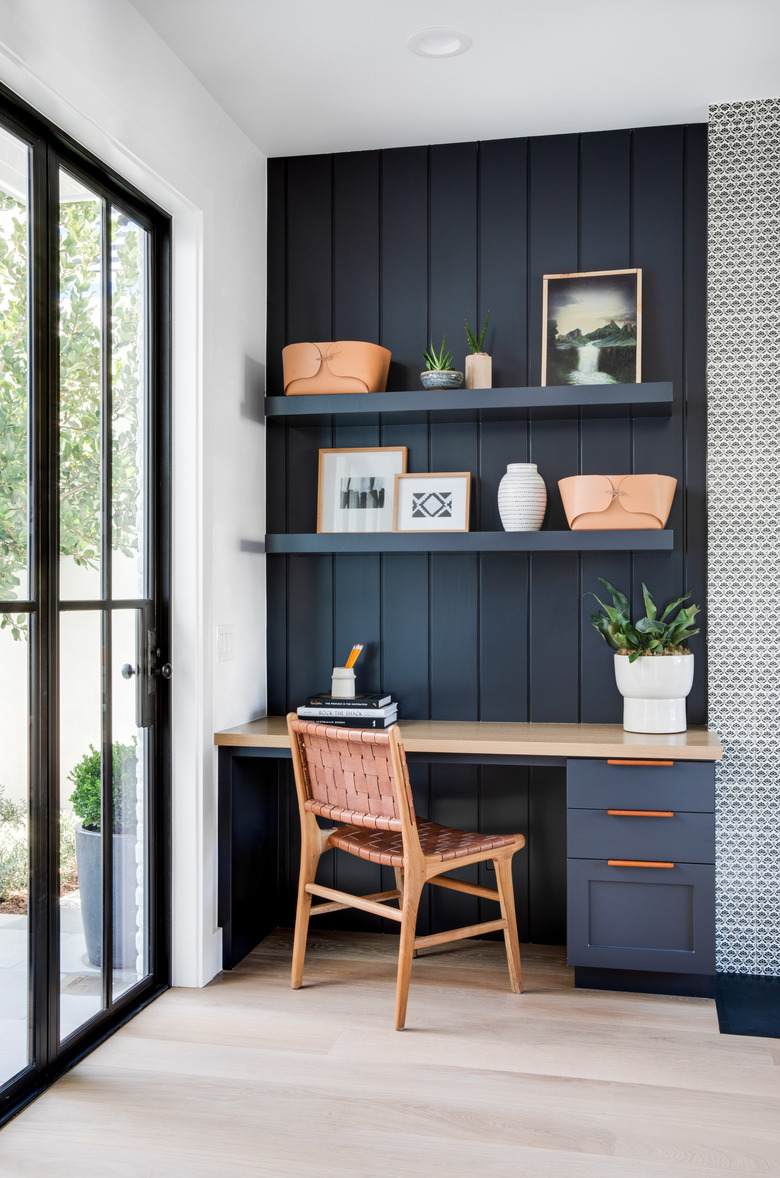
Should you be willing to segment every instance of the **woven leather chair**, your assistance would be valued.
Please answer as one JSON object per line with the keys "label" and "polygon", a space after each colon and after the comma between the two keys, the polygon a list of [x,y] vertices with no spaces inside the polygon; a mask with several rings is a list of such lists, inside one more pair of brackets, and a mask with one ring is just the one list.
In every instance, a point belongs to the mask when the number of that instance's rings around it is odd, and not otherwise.
{"label": "woven leather chair", "polygon": [[[493,836],[464,832],[420,819],[415,815],[401,735],[397,725],[385,731],[351,730],[303,721],[293,713],[287,715],[302,833],[301,863],[294,940],[291,984],[294,989],[301,987],[309,916],[354,907],[401,923],[396,995],[395,1029],[404,1027],[413,952],[418,949],[503,929],[512,991],[523,990],[512,881],[511,857],[526,843],[523,834]],[[416,922],[422,887],[427,883],[499,902],[501,918],[428,936],[416,937]],[[331,848],[395,869],[396,889],[360,897],[315,883],[319,857]],[[445,870],[491,859],[495,865],[497,889],[475,885],[441,874]],[[317,824],[317,814],[340,824],[324,830]],[[327,901],[312,907],[312,895]],[[400,907],[390,906],[388,902],[397,899]]]}

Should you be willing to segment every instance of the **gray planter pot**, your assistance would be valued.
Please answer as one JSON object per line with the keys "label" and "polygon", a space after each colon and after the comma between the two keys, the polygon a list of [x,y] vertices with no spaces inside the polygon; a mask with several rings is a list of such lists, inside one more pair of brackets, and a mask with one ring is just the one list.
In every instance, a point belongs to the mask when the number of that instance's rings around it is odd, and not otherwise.
{"label": "gray planter pot", "polygon": [[[137,957],[136,938],[137,924],[136,890],[137,886],[136,833],[113,835],[113,906],[114,914],[113,969],[135,969]],[[99,967],[102,962],[102,888],[101,855],[102,833],[79,826],[76,830],[76,850],[82,918],[89,962]]]}
{"label": "gray planter pot", "polygon": [[463,372],[456,370],[444,369],[442,370],[428,370],[421,372],[420,377],[423,388],[428,389],[452,389],[459,388],[463,382]]}

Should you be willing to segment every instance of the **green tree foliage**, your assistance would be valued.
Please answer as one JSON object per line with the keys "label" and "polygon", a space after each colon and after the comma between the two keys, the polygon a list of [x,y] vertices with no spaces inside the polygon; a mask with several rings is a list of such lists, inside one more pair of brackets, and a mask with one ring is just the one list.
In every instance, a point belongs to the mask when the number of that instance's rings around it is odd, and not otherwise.
{"label": "green tree foliage", "polygon": [[[136,772],[137,758],[135,737],[130,743],[113,742],[113,834],[136,829],[136,797],[137,791]],[[75,787],[70,799],[75,813],[88,829],[101,830],[101,753],[90,744],[90,749],[68,775],[68,779]]]}
{"label": "green tree foliage", "polygon": [[[61,207],[59,240],[60,252],[59,334],[60,359],[60,553],[82,567],[98,569],[100,558],[101,392],[101,230],[99,201],[66,202]],[[0,192],[0,599],[16,600],[21,576],[27,562],[28,514],[28,256],[26,208],[14,198]],[[116,211],[111,218],[112,546],[130,558],[138,552],[138,402],[143,388],[141,230]],[[25,617],[6,613],[0,617],[0,628],[11,627],[15,639],[21,637]]]}

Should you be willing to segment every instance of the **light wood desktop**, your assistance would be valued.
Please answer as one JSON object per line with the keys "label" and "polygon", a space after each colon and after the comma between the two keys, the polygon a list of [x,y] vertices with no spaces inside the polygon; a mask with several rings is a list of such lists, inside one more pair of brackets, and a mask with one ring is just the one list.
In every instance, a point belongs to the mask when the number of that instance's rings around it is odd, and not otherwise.
{"label": "light wood desktop", "polygon": [[[401,720],[400,726],[406,751],[410,753],[432,753],[493,756],[515,756],[549,758],[599,758],[630,757],[645,760],[666,759],[679,760],[716,761],[723,757],[718,735],[703,727],[692,727],[683,733],[668,735],[650,735],[625,732],[619,724],[562,724],[462,721]],[[215,733],[214,745],[252,748],[289,749],[285,717],[264,717]]]}

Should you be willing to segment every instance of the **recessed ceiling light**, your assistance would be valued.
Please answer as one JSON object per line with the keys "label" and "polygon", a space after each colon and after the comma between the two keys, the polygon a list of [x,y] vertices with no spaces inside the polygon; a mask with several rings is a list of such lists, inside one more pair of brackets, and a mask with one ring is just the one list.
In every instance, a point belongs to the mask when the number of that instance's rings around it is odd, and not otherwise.
{"label": "recessed ceiling light", "polygon": [[413,35],[407,40],[407,46],[410,51],[420,56],[434,58],[451,57],[464,53],[472,47],[472,39],[466,34],[450,28],[437,27],[424,30]]}

